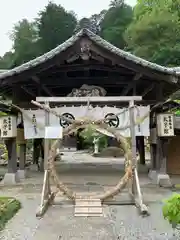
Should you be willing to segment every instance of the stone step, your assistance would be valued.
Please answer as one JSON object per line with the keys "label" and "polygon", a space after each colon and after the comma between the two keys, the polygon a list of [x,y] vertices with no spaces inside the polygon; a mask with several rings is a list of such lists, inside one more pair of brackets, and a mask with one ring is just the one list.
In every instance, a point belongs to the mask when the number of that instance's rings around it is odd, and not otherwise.
{"label": "stone step", "polygon": [[75,201],[75,205],[74,216],[79,217],[99,217],[103,216],[103,212],[101,203],[100,199],[95,199],[89,196],[83,196],[84,194],[82,195],[77,197]]}

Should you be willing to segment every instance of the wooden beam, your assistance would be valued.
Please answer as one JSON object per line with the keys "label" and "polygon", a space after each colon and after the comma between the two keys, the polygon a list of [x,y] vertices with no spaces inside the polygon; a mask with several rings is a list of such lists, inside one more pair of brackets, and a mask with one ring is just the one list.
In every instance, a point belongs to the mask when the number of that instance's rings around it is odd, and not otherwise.
{"label": "wooden beam", "polygon": [[156,84],[156,99],[160,102],[164,99],[163,94],[163,89],[164,83],[162,82],[160,82]]}
{"label": "wooden beam", "polygon": [[94,70],[108,71],[112,72],[121,72],[126,70],[127,74],[128,73],[130,72],[125,69],[124,70],[121,66],[113,65],[105,65],[101,63],[94,63],[88,62],[90,63],[81,64],[83,63],[77,64],[58,64],[58,67],[57,72],[70,72],[77,71]]}
{"label": "wooden beam", "polygon": [[[44,78],[40,81],[42,81],[42,86],[43,84],[47,91],[47,88],[51,86],[73,87],[79,87],[85,83],[91,85],[103,85],[101,86],[108,84],[114,85],[116,88],[116,85],[126,85],[131,82],[126,78],[126,76],[113,77],[109,76],[103,77],[95,77],[97,76],[91,77],[93,76],[87,77],[87,76],[64,78],[59,77],[58,79],[57,75],[55,78]],[[14,83],[13,86],[21,86],[23,85],[27,87],[27,88],[32,87],[39,88],[37,87],[41,85],[35,81],[26,81],[28,82],[24,82]],[[48,92],[52,94],[51,95],[49,94],[51,97],[53,92],[50,92],[50,88]],[[4,86],[3,89],[4,91]]]}
{"label": "wooden beam", "polygon": [[155,84],[153,83],[148,87],[146,88],[142,94],[142,98],[143,97],[149,93],[151,91],[152,91],[155,86]]}
{"label": "wooden beam", "polygon": [[151,68],[147,66],[143,66],[139,63],[134,62],[117,55],[114,53],[110,52],[107,50],[101,47],[96,44],[91,44],[90,46],[91,50],[104,57],[110,59],[113,63],[124,67],[133,71],[140,72],[144,75],[149,77],[155,80],[159,80],[166,81],[172,84],[177,83],[177,77],[173,76],[170,74],[166,74],[156,70],[152,69]]}
{"label": "wooden beam", "polygon": [[76,84],[80,82],[81,80],[83,83],[84,84],[86,80],[87,85],[89,83],[87,82],[92,82],[94,86],[95,85],[97,84],[94,84],[98,82],[101,83],[113,83],[115,82],[119,84],[128,84],[130,82],[127,78],[126,76],[116,76],[118,77],[104,76],[101,77],[97,76],[88,76],[64,77],[66,78],[59,77],[58,79],[57,75],[55,78],[48,79],[48,78],[43,80],[43,84],[46,85],[49,83],[53,85],[61,85],[61,84],[66,86],[70,84],[71,86],[73,83],[74,82]]}
{"label": "wooden beam", "polygon": [[136,85],[136,81],[138,81],[142,76],[142,74],[141,73],[137,73],[134,77],[132,81],[132,82],[129,83],[127,87],[124,88],[121,94],[121,96],[123,96],[127,95],[130,90]]}
{"label": "wooden beam", "polygon": [[12,88],[7,87],[5,88],[0,88],[0,95],[4,96],[5,95],[10,92],[12,92]]}
{"label": "wooden beam", "polygon": [[[102,63],[104,63],[104,61],[105,59],[94,52],[91,52],[90,58],[98,61]],[[80,54],[79,53],[75,53],[72,55],[68,56],[68,59],[66,60],[68,63],[72,63],[73,62],[79,58],[80,58]]]}
{"label": "wooden beam", "polygon": [[53,96],[52,92],[43,84],[42,84],[40,80],[37,76],[34,76],[32,77],[33,81],[34,81],[40,85],[41,87],[49,96]]}
{"label": "wooden beam", "polygon": [[105,62],[105,59],[101,56],[97,54],[96,53],[91,51],[91,58],[100,62],[103,63]]}
{"label": "wooden beam", "polygon": [[68,59],[66,60],[69,64],[70,63],[78,59],[80,55],[76,53],[71,56],[68,56]]}
{"label": "wooden beam", "polygon": [[35,95],[31,90],[26,88],[25,86],[21,86],[22,89],[27,93],[33,97],[36,97],[36,93]]}
{"label": "wooden beam", "polygon": [[71,103],[80,102],[114,102],[128,102],[133,100],[134,101],[141,101],[142,99],[142,97],[140,96],[117,96],[115,97],[36,97],[36,101],[39,102],[55,102],[64,103],[73,102]]}

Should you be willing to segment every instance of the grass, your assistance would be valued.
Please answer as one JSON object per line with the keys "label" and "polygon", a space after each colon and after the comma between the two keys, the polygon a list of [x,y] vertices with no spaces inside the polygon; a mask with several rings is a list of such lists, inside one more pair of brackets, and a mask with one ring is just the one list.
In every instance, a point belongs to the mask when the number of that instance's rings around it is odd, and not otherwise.
{"label": "grass", "polygon": [[21,207],[21,203],[17,200],[13,198],[7,197],[0,197],[0,231],[4,228],[6,223],[14,216]]}
{"label": "grass", "polygon": [[176,184],[173,186],[177,189],[180,189],[180,184]]}

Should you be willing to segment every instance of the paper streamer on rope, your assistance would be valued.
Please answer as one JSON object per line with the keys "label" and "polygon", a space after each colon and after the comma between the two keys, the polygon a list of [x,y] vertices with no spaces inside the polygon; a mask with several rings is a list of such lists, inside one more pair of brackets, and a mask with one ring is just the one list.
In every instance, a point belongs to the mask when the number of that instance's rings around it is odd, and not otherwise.
{"label": "paper streamer on rope", "polygon": [[[45,112],[42,110],[24,110],[23,116],[24,126],[24,131],[25,139],[31,139],[40,138],[44,138],[45,136]],[[33,117],[35,116],[36,123],[36,127],[34,126],[34,122]],[[39,125],[41,126],[43,127],[39,127]],[[30,120],[31,118],[31,122]]]}
{"label": "paper streamer on rope", "polygon": [[[111,113],[117,115],[115,114],[119,114],[119,124],[118,128],[121,128],[126,126],[130,124],[129,117],[129,110],[125,111],[125,108],[107,107],[109,106],[99,107],[95,107],[89,106],[89,110],[87,113],[87,106],[74,106],[68,107],[64,106],[58,108],[56,107],[55,109],[58,113],[62,115],[64,113],[69,113],[74,116],[75,119],[85,118],[87,117],[93,120],[103,119],[106,115]],[[25,114],[23,114],[24,125],[25,131],[25,137],[26,139],[37,138],[44,138],[45,136],[45,129],[40,128],[38,127],[39,123],[45,127],[45,112],[42,110],[24,110]],[[149,117],[147,117],[141,124],[136,126],[135,129],[136,136],[148,136],[150,135],[149,126]],[[135,121],[143,116],[150,110],[149,106],[140,106],[136,108],[135,107],[134,113],[135,111]],[[50,126],[59,126],[60,124],[60,119],[52,114],[50,114]],[[27,119],[25,115],[28,115],[31,119],[33,118],[33,114],[35,114],[35,115],[37,126],[36,125],[37,131],[35,131],[35,127],[33,126],[33,122],[28,119]],[[127,129],[119,132],[125,137],[130,137],[130,129]],[[124,112],[121,114],[119,113]]]}

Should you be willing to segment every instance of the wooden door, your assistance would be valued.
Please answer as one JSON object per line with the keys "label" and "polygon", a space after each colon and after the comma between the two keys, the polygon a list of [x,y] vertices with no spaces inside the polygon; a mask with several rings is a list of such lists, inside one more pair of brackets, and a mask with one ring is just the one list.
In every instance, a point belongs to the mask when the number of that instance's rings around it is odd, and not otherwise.
{"label": "wooden door", "polygon": [[176,174],[180,175],[180,136],[176,136],[174,137],[173,137],[168,145],[167,160],[167,170],[168,174]]}

